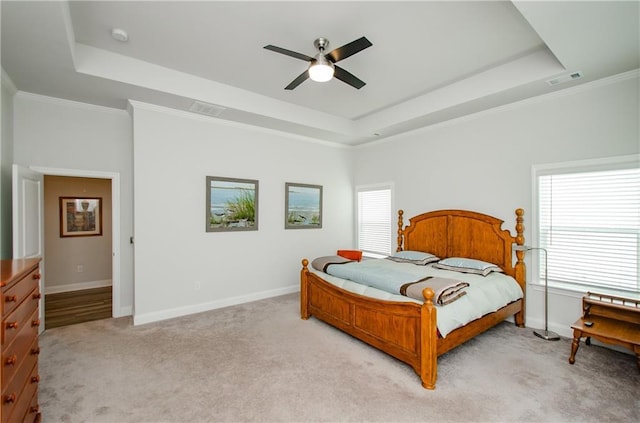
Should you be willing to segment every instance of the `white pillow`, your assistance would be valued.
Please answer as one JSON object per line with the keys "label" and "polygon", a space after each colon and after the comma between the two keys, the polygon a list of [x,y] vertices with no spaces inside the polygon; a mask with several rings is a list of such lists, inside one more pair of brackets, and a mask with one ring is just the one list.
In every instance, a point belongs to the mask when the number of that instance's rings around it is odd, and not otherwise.
{"label": "white pillow", "polygon": [[480,260],[457,257],[452,257],[441,260],[437,263],[433,264],[433,267],[445,270],[449,270],[467,273],[479,274],[485,276],[492,272],[502,272],[503,270],[498,266],[492,263],[486,262]]}
{"label": "white pillow", "polygon": [[401,251],[395,253],[387,258],[393,261],[406,263],[410,263],[418,265],[425,265],[431,263],[436,262],[441,259],[433,254],[417,251]]}

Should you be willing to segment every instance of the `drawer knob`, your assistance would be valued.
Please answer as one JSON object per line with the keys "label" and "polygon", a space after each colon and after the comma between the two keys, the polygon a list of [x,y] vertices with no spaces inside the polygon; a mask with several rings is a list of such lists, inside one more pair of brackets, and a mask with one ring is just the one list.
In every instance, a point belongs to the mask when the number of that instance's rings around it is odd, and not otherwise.
{"label": "drawer knob", "polygon": [[6,324],[6,328],[9,329],[17,329],[18,327],[18,322],[7,322]]}
{"label": "drawer knob", "polygon": [[11,393],[13,394],[7,395],[5,396],[4,401],[5,404],[10,404],[15,402],[16,398],[16,394],[15,393]]}
{"label": "drawer knob", "polygon": [[41,293],[38,292],[38,293],[33,294],[32,298],[35,300],[39,300],[41,297]]}
{"label": "drawer knob", "polygon": [[15,295],[9,295],[5,297],[5,302],[9,303],[13,302],[17,302],[17,296]]}
{"label": "drawer knob", "polygon": [[36,375],[31,377],[31,383],[39,383],[40,379],[40,376],[38,375]]}
{"label": "drawer knob", "polygon": [[42,277],[41,276],[39,273],[34,274],[32,277],[34,278],[32,279],[38,280]]}
{"label": "drawer knob", "polygon": [[34,321],[33,319],[31,326],[34,327],[35,327],[40,325],[40,319],[35,319]]}
{"label": "drawer knob", "polygon": [[18,355],[14,354],[11,356],[6,358],[5,363],[6,366],[12,366],[16,364],[17,360],[17,356]]}
{"label": "drawer knob", "polygon": [[36,355],[40,354],[40,348],[38,347],[34,347],[36,348],[31,349],[31,353],[32,355]]}

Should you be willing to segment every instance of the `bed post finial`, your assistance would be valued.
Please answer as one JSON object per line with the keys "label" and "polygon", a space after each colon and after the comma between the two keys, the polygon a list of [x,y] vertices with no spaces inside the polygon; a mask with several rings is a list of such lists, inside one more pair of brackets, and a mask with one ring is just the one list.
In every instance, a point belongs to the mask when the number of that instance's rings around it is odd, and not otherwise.
{"label": "bed post finial", "polygon": [[397,237],[397,247],[396,251],[398,252],[403,250],[403,213],[404,213],[402,209],[398,209],[398,221],[397,226],[398,224]]}
{"label": "bed post finial", "polygon": [[[521,246],[524,245],[525,240],[523,235],[524,231],[524,223],[523,225],[524,217],[524,211],[521,207],[515,210],[516,218],[516,227],[515,227],[517,235],[516,240],[517,245]],[[519,252],[524,254],[524,252],[520,251]]]}

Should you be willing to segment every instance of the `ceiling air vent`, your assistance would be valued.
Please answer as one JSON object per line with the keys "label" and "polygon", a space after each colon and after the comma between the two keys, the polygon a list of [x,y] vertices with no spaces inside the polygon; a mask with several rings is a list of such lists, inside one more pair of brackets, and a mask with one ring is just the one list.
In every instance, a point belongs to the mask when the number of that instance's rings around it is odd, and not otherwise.
{"label": "ceiling air vent", "polygon": [[194,102],[190,108],[189,111],[197,113],[214,117],[218,117],[226,108],[221,106],[216,105],[202,102],[198,101],[194,101]]}
{"label": "ceiling air vent", "polygon": [[569,74],[565,74],[555,78],[545,81],[549,84],[548,85],[552,86],[571,81],[577,79],[581,78],[583,75],[581,71],[577,71]]}

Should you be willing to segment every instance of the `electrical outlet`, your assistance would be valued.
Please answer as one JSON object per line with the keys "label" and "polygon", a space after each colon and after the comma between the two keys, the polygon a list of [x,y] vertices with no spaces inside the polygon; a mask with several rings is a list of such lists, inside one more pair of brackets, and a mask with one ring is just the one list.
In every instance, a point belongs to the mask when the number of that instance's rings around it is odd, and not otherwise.
{"label": "electrical outlet", "polygon": [[200,290],[201,286],[201,282],[199,281],[195,281],[194,286],[195,290]]}
{"label": "electrical outlet", "polygon": [[77,265],[77,271],[78,273],[82,273],[84,270],[84,269],[83,265]]}

